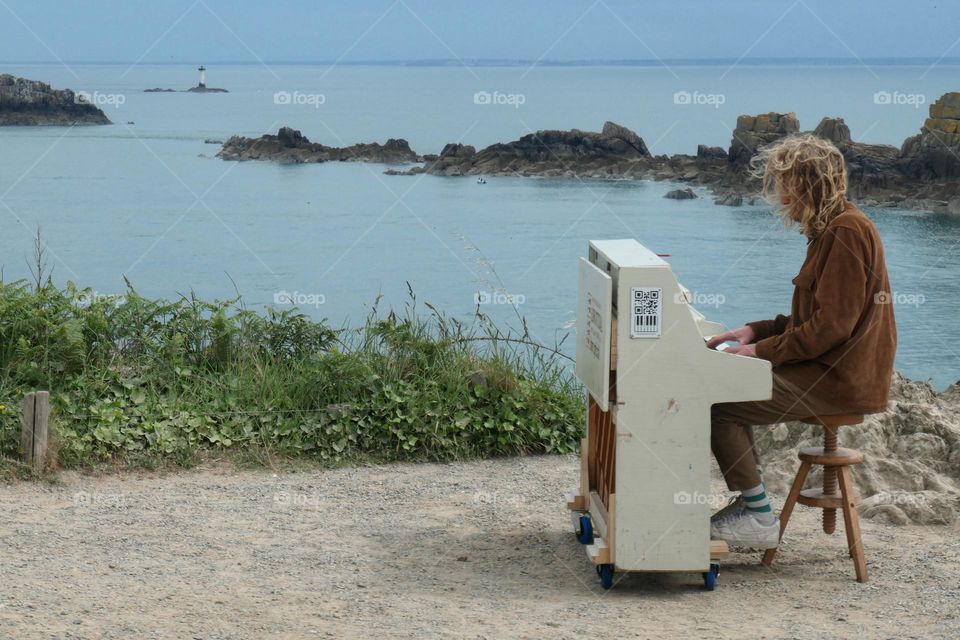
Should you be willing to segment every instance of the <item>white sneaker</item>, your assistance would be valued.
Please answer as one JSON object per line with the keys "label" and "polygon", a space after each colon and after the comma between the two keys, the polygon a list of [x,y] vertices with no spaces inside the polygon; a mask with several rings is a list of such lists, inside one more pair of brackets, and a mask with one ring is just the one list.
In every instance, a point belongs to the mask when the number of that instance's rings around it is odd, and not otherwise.
{"label": "white sneaker", "polygon": [[738,513],[732,513],[716,521],[711,521],[711,539],[726,541],[731,546],[743,547],[762,550],[777,548],[779,541],[779,519],[775,519],[771,525],[765,525],[747,511]]}
{"label": "white sneaker", "polygon": [[712,515],[710,519],[711,523],[715,522],[726,517],[729,514],[737,513],[738,514],[744,512],[746,509],[745,502],[741,494],[736,496],[736,497],[730,500],[726,506]]}

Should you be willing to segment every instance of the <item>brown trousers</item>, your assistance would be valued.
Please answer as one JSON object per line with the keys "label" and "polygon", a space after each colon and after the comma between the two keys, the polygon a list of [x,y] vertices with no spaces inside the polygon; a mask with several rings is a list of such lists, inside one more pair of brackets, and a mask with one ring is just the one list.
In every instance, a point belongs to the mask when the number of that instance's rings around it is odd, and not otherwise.
{"label": "brown trousers", "polygon": [[811,396],[803,389],[788,381],[774,372],[772,399],[763,401],[720,403],[712,406],[711,415],[711,447],[730,490],[739,491],[755,487],[762,483],[757,466],[760,461],[754,446],[752,425],[770,425],[820,414],[835,414],[844,412],[840,408]]}

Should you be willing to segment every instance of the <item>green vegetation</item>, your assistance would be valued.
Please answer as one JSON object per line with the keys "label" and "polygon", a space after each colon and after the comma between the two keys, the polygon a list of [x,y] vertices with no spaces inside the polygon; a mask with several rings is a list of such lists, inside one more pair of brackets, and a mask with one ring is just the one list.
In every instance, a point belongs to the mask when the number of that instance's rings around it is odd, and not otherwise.
{"label": "green vegetation", "polygon": [[292,310],[260,313],[244,308],[240,300],[205,302],[191,297],[173,301],[145,299],[131,288],[123,297],[100,297],[71,285],[61,289],[38,277],[39,283],[0,283],[0,457],[19,458],[20,403],[25,392],[47,388],[51,393],[60,467],[89,467],[104,464],[192,464],[207,455],[229,452],[255,458],[263,454],[333,463],[360,460],[437,460],[575,450],[582,432],[583,406],[581,391],[555,350],[534,346],[525,335],[504,335],[479,313],[469,327],[433,309],[421,316],[413,293],[403,314],[374,311],[360,329],[334,329]]}

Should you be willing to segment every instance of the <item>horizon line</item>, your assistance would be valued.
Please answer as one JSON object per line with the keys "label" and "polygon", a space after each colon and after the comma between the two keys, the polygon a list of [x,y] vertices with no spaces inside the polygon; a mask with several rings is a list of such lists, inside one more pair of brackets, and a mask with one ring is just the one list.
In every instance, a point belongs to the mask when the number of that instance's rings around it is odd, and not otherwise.
{"label": "horizon line", "polygon": [[204,61],[200,58],[195,61],[142,61],[138,62],[115,60],[0,60],[2,65],[116,65],[157,66],[181,66],[199,64],[211,64],[229,66],[260,66],[269,65],[292,66],[326,65],[335,66],[406,66],[531,67],[620,66],[631,67],[706,66],[717,66],[734,64],[747,66],[770,65],[800,65],[804,64],[858,66],[868,64],[896,66],[931,65],[960,65],[960,56],[947,57],[921,56],[860,58],[848,57],[782,57],[745,58],[741,59],[731,57],[639,59],[572,59],[532,60],[520,58],[478,58],[472,59],[437,58],[384,60],[378,59],[349,61],[341,60],[274,60],[254,61],[220,60]]}

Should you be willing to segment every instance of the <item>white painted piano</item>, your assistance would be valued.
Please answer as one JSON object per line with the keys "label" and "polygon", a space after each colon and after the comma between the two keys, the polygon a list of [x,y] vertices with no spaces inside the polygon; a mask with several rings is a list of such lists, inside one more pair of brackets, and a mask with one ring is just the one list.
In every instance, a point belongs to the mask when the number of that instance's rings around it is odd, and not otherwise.
{"label": "white painted piano", "polygon": [[580,262],[575,373],[588,390],[587,437],[582,440],[580,487],[567,496],[579,540],[584,544],[605,588],[612,586],[615,573],[631,571],[702,571],[706,588],[712,589],[719,569],[716,561],[728,553],[726,542],[710,541],[710,410],[713,403],[770,399],[772,387],[771,364],[765,361],[706,348],[705,338],[726,330],[722,325],[709,321],[691,305],[691,293],[679,283],[667,262],[633,239],[590,241],[588,257]]}

